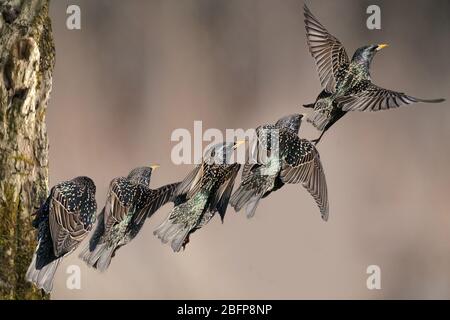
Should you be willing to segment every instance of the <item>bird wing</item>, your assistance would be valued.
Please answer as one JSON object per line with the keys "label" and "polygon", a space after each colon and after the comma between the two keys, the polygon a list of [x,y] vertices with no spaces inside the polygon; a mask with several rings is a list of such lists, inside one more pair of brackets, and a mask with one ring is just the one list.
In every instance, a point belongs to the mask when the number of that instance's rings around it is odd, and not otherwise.
{"label": "bird wing", "polygon": [[89,251],[94,251],[98,244],[103,243],[103,236],[105,232],[105,226],[104,219],[105,211],[105,207],[104,207],[97,217],[97,225],[89,241]]}
{"label": "bird wing", "polygon": [[325,28],[310,11],[306,5],[304,7],[304,13],[307,42],[311,54],[315,60],[322,88],[329,92],[334,92],[337,79],[337,72],[343,67],[348,66],[349,62],[349,59],[345,49],[338,39],[329,33]]}
{"label": "bird wing", "polygon": [[[297,148],[291,148],[290,155],[285,158],[282,162],[282,167],[280,175],[282,182],[291,184],[300,183],[304,186],[313,197],[319,208],[322,216],[322,219],[326,221],[328,217],[329,208],[327,186],[324,171],[320,159],[319,153],[312,143],[306,140],[300,140],[299,138]],[[306,152],[298,152],[302,150],[301,143],[303,146],[303,150],[309,150]]]}
{"label": "bird wing", "polygon": [[66,201],[63,195],[55,188],[50,201],[49,219],[50,231],[52,239],[54,253],[56,257],[60,257],[74,250],[85,237],[90,229],[85,229],[85,228],[80,216],[80,211],[69,212],[66,208]]}
{"label": "bird wing", "polygon": [[119,180],[113,180],[111,183],[106,203],[104,210],[104,216],[105,234],[109,233],[115,224],[122,222],[127,216],[131,207],[131,203],[129,204],[123,204],[120,200],[119,194],[118,193],[119,191],[117,183],[120,183]]}
{"label": "bird wing", "polygon": [[196,166],[185,178],[178,186],[176,191],[175,192],[174,196],[179,196],[185,194],[186,194],[188,199],[195,193],[199,189],[202,176],[203,176],[204,168],[203,164]]}
{"label": "bird wing", "polygon": [[[246,152],[246,163],[244,164],[241,176],[241,181],[243,181],[251,174],[253,170],[259,166],[261,165],[257,163],[253,163],[253,161],[258,160],[259,154],[259,135],[262,127],[260,126],[255,130],[256,132],[256,139],[253,140],[250,144],[248,148],[248,152]],[[251,160],[250,157],[254,157]]]}
{"label": "bird wing", "polygon": [[245,165],[244,163],[243,170],[241,176],[241,181],[243,181],[247,179],[252,172],[254,168],[256,168],[260,166],[260,164],[256,164],[246,163]]}
{"label": "bird wing", "polygon": [[336,99],[336,101],[343,111],[377,111],[390,109],[419,102],[432,103],[444,102],[444,99],[438,99],[430,100],[417,98],[409,96],[403,93],[390,90],[379,87],[376,85],[369,82],[365,83],[366,88],[358,93],[345,96]]}
{"label": "bird wing", "polygon": [[174,184],[169,184],[161,187],[157,189],[151,190],[145,193],[145,199],[146,205],[134,215],[133,219],[135,224],[140,224],[143,219],[151,217],[153,213],[157,211],[160,207],[164,205],[172,199],[175,192],[180,183],[172,183]]}
{"label": "bird wing", "polygon": [[220,186],[218,190],[214,196],[212,203],[211,201],[210,210],[215,211],[217,210],[223,222],[226,211],[231,195],[234,185],[235,179],[240,169],[240,164],[233,164],[231,168],[226,170],[229,170],[227,177],[223,184]]}

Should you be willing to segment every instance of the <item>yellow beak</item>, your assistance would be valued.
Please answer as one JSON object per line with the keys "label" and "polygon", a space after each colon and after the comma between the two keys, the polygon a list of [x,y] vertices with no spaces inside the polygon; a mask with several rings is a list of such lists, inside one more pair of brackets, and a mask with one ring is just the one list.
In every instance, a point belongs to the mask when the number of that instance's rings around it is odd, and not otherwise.
{"label": "yellow beak", "polygon": [[240,145],[245,144],[245,140],[238,140],[233,147],[233,149],[235,149],[239,147]]}
{"label": "yellow beak", "polygon": [[150,165],[150,167],[153,171],[154,170],[160,167],[160,165],[158,164],[152,164],[154,165]]}
{"label": "yellow beak", "polygon": [[376,50],[378,51],[385,48],[389,46],[388,44],[379,44]]}

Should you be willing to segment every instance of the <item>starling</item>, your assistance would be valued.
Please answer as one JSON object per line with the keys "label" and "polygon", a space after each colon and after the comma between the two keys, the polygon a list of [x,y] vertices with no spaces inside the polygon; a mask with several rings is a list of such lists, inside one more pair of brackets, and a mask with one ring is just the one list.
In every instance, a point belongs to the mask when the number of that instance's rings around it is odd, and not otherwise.
{"label": "starling", "polygon": [[[231,198],[230,203],[238,212],[245,206],[248,219],[254,216],[259,201],[287,184],[301,183],[314,198],[320,210],[322,218],[325,222],[328,218],[328,204],[327,185],[319,154],[312,142],[298,137],[298,133],[303,115],[295,114],[281,119],[274,125],[265,125],[257,128],[258,161],[255,165],[247,162],[244,166],[240,185]],[[264,162],[259,161],[261,152],[268,155]],[[269,137],[275,133],[278,140],[277,145]]]}
{"label": "starling", "polygon": [[176,252],[180,251],[189,241],[189,235],[210,221],[217,211],[223,221],[234,184],[235,179],[240,168],[240,164],[234,163],[230,164],[230,159],[232,152],[244,141],[239,141],[232,143],[223,143],[217,144],[208,149],[202,163],[195,168],[181,183],[177,189],[176,194],[178,203],[169,214],[167,218],[153,233],[164,243],[170,242],[172,249]]}
{"label": "starling", "polygon": [[54,274],[62,258],[76,249],[79,244],[87,235],[95,221],[95,215],[97,208],[95,197],[96,188],[94,183],[89,177],[77,177],[72,180],[60,183],[52,188],[49,196],[40,208],[36,211],[33,225],[38,231],[38,245],[26,275],[26,279],[34,284],[48,293],[52,290]]}
{"label": "starling", "polygon": [[314,112],[312,119],[308,119],[318,130],[322,131],[320,137],[313,142],[318,143],[323,135],[329,128],[349,111],[379,111],[419,102],[432,103],[437,103],[445,101],[444,99],[429,100],[416,98],[402,93],[382,88],[372,83],[369,68],[376,53],[387,46],[387,44],[369,45],[357,49],[350,61],[344,48],[340,41],[328,32],[319,21],[315,18],[305,4],[304,9],[305,25],[308,45],[311,54],[315,60],[322,88],[321,92],[314,103],[303,106],[307,108],[313,108]]}
{"label": "starling", "polygon": [[159,166],[155,165],[154,166],[137,168],[132,170],[127,177],[119,177],[112,180],[110,184],[107,196],[106,204],[98,217],[98,221],[97,226],[88,244],[80,254],[80,258],[85,261],[88,265],[103,272],[109,267],[112,258],[117,250],[128,243],[137,236],[147,218],[151,217],[159,208],[171,200],[178,183],[169,184],[153,190],[149,188],[152,171]]}

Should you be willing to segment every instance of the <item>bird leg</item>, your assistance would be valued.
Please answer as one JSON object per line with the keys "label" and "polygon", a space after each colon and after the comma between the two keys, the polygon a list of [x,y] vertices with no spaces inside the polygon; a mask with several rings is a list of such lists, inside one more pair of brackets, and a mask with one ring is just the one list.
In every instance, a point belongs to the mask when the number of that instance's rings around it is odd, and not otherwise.
{"label": "bird leg", "polygon": [[316,145],[318,144],[326,131],[324,130],[317,139],[311,140],[311,142],[312,142]]}

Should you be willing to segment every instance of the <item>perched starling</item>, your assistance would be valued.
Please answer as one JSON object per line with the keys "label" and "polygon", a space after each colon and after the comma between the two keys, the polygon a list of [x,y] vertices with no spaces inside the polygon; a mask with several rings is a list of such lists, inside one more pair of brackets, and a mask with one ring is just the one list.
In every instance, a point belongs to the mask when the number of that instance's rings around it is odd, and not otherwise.
{"label": "perched starling", "polygon": [[[320,210],[322,218],[325,222],[328,218],[328,198],[326,181],[319,154],[313,144],[309,141],[298,137],[298,132],[303,115],[295,114],[281,119],[274,125],[265,125],[257,128],[258,160],[262,151],[267,155],[266,161],[253,164],[249,163],[245,164],[242,175],[241,184],[232,197],[229,204],[238,212],[244,207],[249,218],[254,216],[259,201],[286,184],[301,183],[314,198]],[[270,138],[271,134],[278,139],[277,144]]]}
{"label": "perched starling", "polygon": [[349,111],[376,111],[389,109],[418,102],[437,103],[445,101],[444,99],[429,100],[412,97],[400,92],[384,89],[372,83],[369,68],[376,53],[387,46],[386,44],[364,46],[356,50],[351,61],[340,41],[328,32],[305,5],[304,10],[305,25],[308,45],[311,54],[315,60],[323,91],[318,96],[315,103],[304,105],[304,107],[314,109],[313,119],[308,119],[318,130],[322,131],[321,135],[313,142],[318,143],[323,135],[329,128]]}
{"label": "perched starling", "polygon": [[52,188],[49,196],[44,203],[37,211],[33,222],[33,226],[38,229],[38,245],[26,275],[26,279],[47,292],[52,290],[53,282],[53,278],[58,265],[63,257],[71,253],[87,235],[95,221],[95,215],[97,208],[95,197],[96,188],[94,183],[89,177],[77,177],[72,180],[60,183]]}
{"label": "perched starling", "polygon": [[230,158],[233,150],[239,146],[243,141],[233,143],[222,143],[215,145],[208,149],[201,165],[199,165],[183,180],[177,189],[176,194],[179,203],[173,208],[168,217],[153,233],[164,243],[170,242],[173,250],[177,252],[189,242],[189,235],[209,222],[217,211],[223,221],[234,184],[235,179],[240,168],[240,164],[234,163],[230,165]]}
{"label": "perched starling", "polygon": [[117,250],[128,243],[137,236],[147,218],[151,217],[158,209],[172,199],[173,194],[176,188],[179,183],[169,184],[154,190],[149,188],[152,171],[159,166],[152,166],[137,168],[132,170],[127,177],[119,177],[112,180],[109,187],[106,204],[98,217],[98,223],[89,243],[80,254],[80,258],[85,261],[88,265],[103,272],[109,267],[112,258]]}

